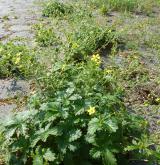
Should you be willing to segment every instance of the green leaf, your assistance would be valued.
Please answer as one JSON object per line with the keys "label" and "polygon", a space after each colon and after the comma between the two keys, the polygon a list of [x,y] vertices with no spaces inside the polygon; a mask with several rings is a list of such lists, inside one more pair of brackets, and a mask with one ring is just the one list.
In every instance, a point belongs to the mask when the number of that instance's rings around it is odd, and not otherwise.
{"label": "green leaf", "polygon": [[10,137],[11,139],[14,134],[16,130],[16,128],[14,128],[6,130],[5,135],[6,139],[8,139],[9,141]]}
{"label": "green leaf", "polygon": [[60,115],[59,113],[51,111],[47,111],[45,114],[44,122],[48,121],[46,122],[52,122],[56,120]]}
{"label": "green leaf", "polygon": [[61,134],[61,130],[57,127],[56,127],[46,130],[41,134],[40,135],[44,138],[42,138],[45,142],[46,140],[47,139],[49,135],[60,136]]}
{"label": "green leaf", "polygon": [[65,138],[60,138],[62,137],[58,138],[57,137],[57,141],[58,147],[61,153],[66,154],[66,152],[68,145],[68,140],[67,142]]}
{"label": "green leaf", "polygon": [[117,124],[111,120],[108,120],[106,123],[109,129],[109,131],[114,132],[116,132],[118,128]]}
{"label": "green leaf", "polygon": [[43,156],[45,160],[50,161],[54,161],[56,158],[56,154],[54,153],[49,149],[47,149],[47,150]]}
{"label": "green leaf", "polygon": [[68,99],[72,101],[83,99],[82,98],[80,95],[76,94],[73,95]]}
{"label": "green leaf", "polygon": [[71,87],[67,89],[66,92],[69,97],[72,93],[73,95],[73,93],[75,89],[74,87]]}
{"label": "green leaf", "polygon": [[95,135],[93,135],[87,134],[86,136],[86,140],[87,142],[92,144],[95,143]]}
{"label": "green leaf", "polygon": [[77,111],[75,114],[77,116],[82,114],[85,113],[85,108],[81,108],[78,110]]}
{"label": "green leaf", "polygon": [[88,125],[88,134],[93,135],[96,131],[100,129],[99,120],[98,118],[92,118]]}
{"label": "green leaf", "polygon": [[117,161],[113,153],[107,149],[106,150],[103,154],[103,164],[106,165],[117,165]]}
{"label": "green leaf", "polygon": [[98,159],[100,158],[102,153],[100,153],[102,152],[96,149],[98,148],[94,148],[92,149],[91,149],[90,153],[93,158]]}
{"label": "green leaf", "polygon": [[46,142],[47,138],[51,135],[56,136],[60,136],[62,132],[61,131],[59,128],[55,127],[51,129],[50,129],[46,127],[45,129],[41,129],[38,131],[37,132],[33,138],[32,138],[31,142],[31,146],[34,147],[36,145],[38,141],[43,140],[41,141]]}
{"label": "green leaf", "polygon": [[41,105],[40,109],[46,111],[51,110],[49,111],[57,112],[58,111],[57,108],[57,103],[55,102],[48,102],[50,103],[45,103]]}
{"label": "green leaf", "polygon": [[10,148],[12,148],[12,152],[15,152],[23,148],[23,149],[27,150],[28,148],[28,140],[24,138],[26,137],[22,136],[19,138],[10,145]]}
{"label": "green leaf", "polygon": [[37,154],[33,157],[33,165],[44,165],[43,162],[43,157],[41,155]]}
{"label": "green leaf", "polygon": [[82,134],[81,130],[73,130],[69,132],[69,136],[71,136],[69,138],[69,142],[72,142],[80,138]]}
{"label": "green leaf", "polygon": [[75,152],[73,151],[77,150],[77,145],[69,144],[68,148],[70,149],[68,150]]}

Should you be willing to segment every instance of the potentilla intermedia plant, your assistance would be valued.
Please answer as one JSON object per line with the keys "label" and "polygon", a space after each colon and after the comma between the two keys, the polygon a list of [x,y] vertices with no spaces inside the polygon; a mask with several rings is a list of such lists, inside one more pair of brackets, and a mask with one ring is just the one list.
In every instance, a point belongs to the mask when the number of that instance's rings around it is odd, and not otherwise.
{"label": "potentilla intermedia plant", "polygon": [[13,42],[7,42],[9,43],[5,44],[0,43],[0,78],[5,78],[10,76],[10,77],[14,76],[18,77],[23,78],[31,77],[33,73],[32,67],[33,67],[38,64],[35,57],[34,52],[35,51],[31,50],[24,45],[22,44],[16,44]]}
{"label": "potentilla intermedia plant", "polygon": [[[1,125],[0,136],[1,145],[7,156],[6,162],[9,164],[50,165],[102,165],[116,165],[128,163],[130,157],[133,158],[133,151],[137,154],[139,159],[151,157],[153,161],[159,155],[151,149],[152,145],[148,139],[147,122],[141,118],[128,111],[123,101],[124,91],[118,86],[117,75],[123,75],[113,67],[105,67],[102,58],[103,51],[107,50],[107,56],[114,50],[115,53],[118,37],[113,27],[104,25],[100,26],[97,22],[95,15],[81,6],[75,5],[72,10],[70,5],[66,5],[57,1],[52,2],[47,5],[43,12],[43,16],[58,20],[55,26],[61,35],[55,33],[54,28],[49,26],[53,24],[43,24],[37,25],[36,41],[41,48],[54,49],[50,56],[50,65],[39,69],[39,66],[31,69],[37,72],[36,82],[38,85],[38,90],[31,93],[31,96],[28,103],[28,110],[14,115]],[[12,44],[5,48],[5,52],[3,46],[0,47],[0,52],[3,52],[3,57],[11,58],[13,66],[19,67],[23,64],[22,72],[26,70],[27,65],[26,61],[32,61],[28,55],[28,51],[20,51],[18,47],[13,47]],[[8,66],[8,60],[3,60],[4,64],[0,66],[5,72],[4,66]],[[62,54],[64,58],[58,58]],[[53,57],[55,52],[57,58]],[[89,6],[85,8],[92,9]],[[103,3],[104,11],[106,10]],[[129,3],[130,1],[122,1]],[[68,31],[67,27],[71,27]],[[40,54],[42,53],[40,48]]]}
{"label": "potentilla intermedia plant", "polygon": [[145,129],[144,121],[140,118],[133,115],[128,114],[122,101],[122,91],[117,86],[113,76],[100,68],[97,64],[97,60],[92,60],[97,58],[100,60],[98,55],[88,58],[87,63],[85,62],[78,63],[56,62],[50,71],[50,74],[45,75],[39,82],[44,87],[42,92],[33,94],[31,97],[29,106],[31,110],[20,113],[12,118],[9,122],[5,122],[2,130],[2,134],[5,138],[3,145],[4,149],[9,153],[8,162],[11,164],[19,163],[24,164],[30,163],[31,164],[67,164],[119,164],[119,155],[126,155],[127,153],[125,149],[131,143],[134,138],[139,138],[141,134]]}

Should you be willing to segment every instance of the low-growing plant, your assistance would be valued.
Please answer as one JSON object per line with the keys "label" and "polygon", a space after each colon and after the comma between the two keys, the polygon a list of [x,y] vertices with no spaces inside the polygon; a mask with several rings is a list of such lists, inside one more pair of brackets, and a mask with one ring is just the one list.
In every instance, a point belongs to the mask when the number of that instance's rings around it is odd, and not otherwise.
{"label": "low-growing plant", "polygon": [[52,45],[56,44],[56,36],[54,32],[54,29],[52,27],[48,27],[42,24],[39,24],[35,26],[36,33],[35,36],[36,41],[40,46],[44,47],[49,46],[54,46]]}
{"label": "low-growing plant", "polygon": [[[96,1],[95,0],[91,0],[91,2],[99,8],[105,13],[103,14],[107,14],[104,12],[108,10],[119,10],[132,11],[138,7],[139,1],[135,0],[106,0],[108,1],[104,0]],[[105,7],[105,10],[104,9]]]}
{"label": "low-growing plant", "polygon": [[80,164],[106,164],[104,165],[112,164],[114,165],[119,164],[122,157],[127,158],[127,146],[131,146],[134,139],[140,138],[142,133],[145,133],[146,127],[145,121],[141,118],[128,113],[122,101],[123,99],[121,89],[117,87],[116,83],[113,77],[105,71],[99,68],[101,60],[98,55],[94,55],[91,60],[88,58],[87,63],[85,62],[78,63],[56,62],[48,74],[41,77],[39,81],[42,91],[32,96],[29,103],[30,110],[16,114],[7,122],[5,122],[1,128],[2,135],[4,135],[3,148],[8,154],[7,162],[10,164],[31,164],[35,165],[52,164]]}
{"label": "low-growing plant", "polygon": [[[63,20],[59,20],[56,24],[58,31],[57,33],[52,29],[47,30],[47,25],[38,25],[37,31],[36,40],[39,44],[43,46],[56,45],[56,48],[60,48],[62,53],[67,55],[64,57],[69,59],[72,58],[78,61],[83,60],[86,56],[91,55],[96,51],[100,51],[100,49],[108,47],[108,49],[111,49],[113,45],[117,42],[117,38],[118,38],[115,32],[113,27],[98,24],[95,18],[92,14],[92,13],[80,8],[78,10],[77,8],[78,13],[75,14],[73,13],[68,16],[65,21],[66,26],[61,26],[64,24]],[[55,33],[59,35],[55,36]]]}
{"label": "low-growing plant", "polygon": [[110,7],[114,9],[115,10],[119,9],[128,11],[132,11],[136,9],[137,8],[140,1],[134,0],[109,0],[109,3]]}
{"label": "low-growing plant", "polygon": [[118,71],[120,76],[121,77],[117,76],[117,78],[121,79],[121,78],[126,81],[127,81],[128,85],[134,86],[136,84],[144,83],[148,81],[149,79],[149,71],[148,69],[144,67],[143,63],[139,56],[141,55],[133,54],[135,53],[131,54],[127,57],[124,59],[123,60],[124,64],[123,68],[122,65],[119,69],[121,70]]}
{"label": "low-growing plant", "polygon": [[78,26],[77,29],[71,33],[68,33],[67,40],[68,38],[67,42],[69,43],[69,50],[70,56],[68,57],[72,57],[76,60],[82,59],[89,55],[92,55],[94,52],[106,47],[108,47],[108,49],[112,49],[110,48],[116,43],[117,39],[117,37],[114,32],[113,32],[111,27],[101,27],[93,23],[91,24],[84,21],[83,23],[79,24],[79,28]]}
{"label": "low-growing plant", "polygon": [[56,1],[57,0],[53,0],[46,4],[42,12],[43,12],[43,16],[48,17],[52,16],[53,17],[58,17],[60,18],[73,12],[72,6],[64,4],[64,3]]}
{"label": "low-growing plant", "polygon": [[33,71],[32,68],[35,63],[35,59],[33,51],[28,49],[25,45],[20,44],[20,45],[10,42],[6,44],[0,44],[0,77],[17,76],[23,78],[21,77],[26,77],[30,75],[31,75],[32,71]]}
{"label": "low-growing plant", "polygon": [[141,0],[100,0],[98,1],[94,0],[89,1],[94,5],[96,5],[100,10],[103,14],[106,14],[107,11],[113,11],[113,10],[117,11],[121,11],[138,12],[142,12],[148,14],[152,13],[153,7],[157,5],[157,2],[153,0],[146,0],[145,2]]}

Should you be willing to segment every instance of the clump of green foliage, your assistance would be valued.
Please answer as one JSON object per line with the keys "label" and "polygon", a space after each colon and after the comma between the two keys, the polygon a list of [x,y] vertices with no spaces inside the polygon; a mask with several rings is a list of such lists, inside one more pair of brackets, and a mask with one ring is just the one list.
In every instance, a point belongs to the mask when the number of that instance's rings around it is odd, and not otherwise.
{"label": "clump of green foliage", "polygon": [[56,21],[55,25],[52,21],[51,25],[56,27],[56,35],[52,34],[55,32],[52,28],[52,33],[47,30],[48,29],[47,25],[39,25],[40,27],[43,26],[43,28],[37,28],[37,32],[36,39],[40,46],[47,46],[56,45],[57,50],[58,49],[62,49],[60,50],[63,55],[65,51],[66,56],[64,57],[68,57],[68,59],[72,58],[78,61],[83,60],[86,56],[91,55],[96,51],[98,51],[103,48],[108,47],[108,49],[111,49],[117,41],[117,36],[115,32],[113,27],[98,24],[93,13],[83,8],[80,6],[74,8],[75,12],[65,17],[65,22],[64,19]]}
{"label": "clump of green foliage", "polygon": [[54,1],[50,1],[50,2],[46,4],[43,10],[43,16],[48,17],[52,16],[53,17],[59,17],[59,18],[68,14],[72,13],[73,11],[71,6],[69,5],[67,5],[61,2],[59,2],[55,0]]}
{"label": "clump of green foliage", "polygon": [[36,26],[35,25],[36,33],[35,35],[36,41],[41,47],[52,46],[56,43],[57,39],[56,41],[56,36],[53,29],[54,28],[48,27],[43,26],[45,25],[39,24]]}
{"label": "clump of green foliage", "polygon": [[8,154],[8,164],[37,164],[41,165],[46,164],[84,164],[111,164],[115,165],[120,163],[121,158],[120,155],[127,155],[127,147],[132,145],[132,140],[139,139],[146,128],[145,122],[139,117],[129,114],[125,108],[122,101],[122,91],[117,86],[114,77],[108,75],[104,70],[100,69],[96,59],[97,59],[95,55],[92,59],[88,58],[87,62],[77,63],[72,63],[56,62],[48,74],[43,76],[39,81],[39,83],[43,89],[42,92],[35,94],[31,97],[29,106],[31,110],[19,113],[7,122],[5,122],[1,130],[5,140],[3,142],[3,148]]}
{"label": "clump of green foliage", "polygon": [[111,8],[112,7],[115,11],[116,10],[120,8],[121,10],[132,11],[136,9],[137,8],[140,1],[136,0],[109,0],[109,4]]}
{"label": "clump of green foliage", "polygon": [[26,77],[32,74],[32,68],[35,63],[35,59],[33,51],[29,50],[25,45],[20,45],[12,43],[14,42],[10,42],[6,44],[0,44],[0,77],[6,77],[13,76]]}
{"label": "clump of green foliage", "polygon": [[107,11],[121,11],[138,12],[143,12],[148,14],[152,12],[153,6],[154,6],[158,3],[156,1],[150,0],[146,0],[145,2],[141,0],[101,0],[97,1],[95,0],[91,0],[90,2],[98,7],[103,14],[106,14]]}
{"label": "clump of green foliage", "polygon": [[109,50],[114,44],[115,42],[116,44],[117,37],[113,31],[112,33],[112,28],[110,27],[100,27],[94,22],[92,22],[92,26],[90,23],[84,22],[78,25],[80,26],[76,28],[76,30],[71,33],[68,33],[67,40],[68,38],[67,42],[69,43],[69,49],[70,57],[72,57],[77,60],[82,59],[87,56],[90,55],[91,55],[96,51],[101,49],[105,47],[108,47]]}

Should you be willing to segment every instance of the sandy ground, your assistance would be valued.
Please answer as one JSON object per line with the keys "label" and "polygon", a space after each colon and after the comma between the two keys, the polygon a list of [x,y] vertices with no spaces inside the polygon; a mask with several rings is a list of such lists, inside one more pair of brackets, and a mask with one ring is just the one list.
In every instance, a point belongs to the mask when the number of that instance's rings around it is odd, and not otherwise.
{"label": "sandy ground", "polygon": [[7,40],[13,39],[17,37],[20,37],[29,39],[33,38],[33,35],[31,26],[36,23],[38,18],[39,18],[40,13],[39,11],[39,7],[37,7],[35,0],[0,0],[0,40],[9,41]]}

